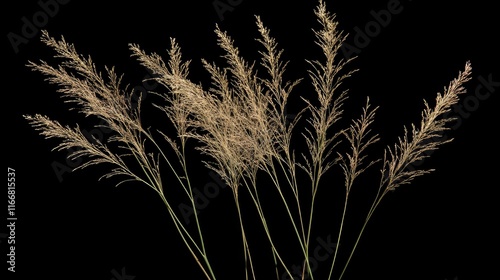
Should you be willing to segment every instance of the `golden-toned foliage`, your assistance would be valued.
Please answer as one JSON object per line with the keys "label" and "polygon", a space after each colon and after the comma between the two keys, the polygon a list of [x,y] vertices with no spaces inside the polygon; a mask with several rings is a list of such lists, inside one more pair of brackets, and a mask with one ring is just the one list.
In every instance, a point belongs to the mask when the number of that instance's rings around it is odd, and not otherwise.
{"label": "golden-toned foliage", "polygon": [[[470,79],[471,65],[467,62],[464,69],[436,99],[433,107],[425,101],[420,124],[414,125],[392,146],[387,148],[382,158],[368,159],[367,149],[380,139],[371,129],[378,107],[373,107],[368,98],[359,118],[352,120],[348,127],[342,127],[339,121],[343,115],[343,105],[348,95],[347,90],[341,88],[342,82],[356,71],[344,69],[352,59],[341,58],[339,52],[347,36],[340,31],[334,15],[328,12],[321,0],[314,11],[321,27],[313,33],[324,58],[307,61],[311,68],[307,72],[315,97],[312,101],[301,96],[305,106],[291,123],[286,118],[286,107],[295,87],[304,80],[284,81],[287,62],[282,60],[282,51],[258,15],[255,22],[260,36],[257,40],[263,48],[259,65],[264,69],[265,77],[258,75],[255,62],[246,61],[241,55],[232,38],[217,26],[215,32],[226,65],[222,66],[202,59],[202,64],[211,77],[211,83],[207,90],[188,79],[190,61],[183,61],[180,45],[172,38],[166,61],[157,53],[148,53],[135,44],[129,45],[133,57],[154,74],[154,80],[165,87],[165,92],[157,94],[163,103],[153,103],[173,126],[176,131],[151,131],[142,127],[140,106],[133,106],[128,88],[120,86],[121,78],[113,68],[105,68],[105,77],[98,71],[91,58],[82,57],[64,38],[56,40],[43,31],[42,41],[56,52],[55,57],[63,60],[55,67],[43,61],[38,63],[30,62],[28,66],[46,76],[48,82],[59,86],[58,90],[77,111],[104,121],[106,128],[112,131],[111,137],[102,141],[87,138],[78,127],[71,128],[42,115],[25,116],[29,123],[46,138],[56,138],[60,140],[55,150],[72,149],[71,158],[83,157],[87,161],[77,169],[104,163],[113,166],[103,177],[119,175],[128,180],[141,182],[155,190],[161,197],[183,241],[208,279],[216,278],[205,248],[202,228],[195,211],[196,232],[191,232],[182,222],[164,193],[164,175],[173,173],[195,209],[195,199],[189,177],[185,152],[187,139],[194,139],[199,151],[211,158],[204,164],[219,175],[232,188],[240,223],[245,261],[245,277],[256,279],[255,267],[248,243],[240,205],[239,187],[246,188],[261,220],[275,261],[276,275],[280,280],[280,270],[293,277],[274,241],[276,237],[268,226],[266,215],[261,203],[257,176],[266,176],[271,180],[281,199],[275,204],[284,206],[305,263],[303,277],[315,278],[309,260],[311,235],[316,197],[323,176],[337,163],[344,175],[345,200],[337,244],[340,244],[349,196],[355,181],[365,170],[380,163],[381,177],[378,184],[379,190],[358,236],[358,241],[377,206],[388,192],[432,170],[408,169],[412,164],[428,156],[428,152],[451,140],[443,140],[441,135],[452,119],[446,115],[465,91],[463,84]],[[291,140],[296,136],[305,141],[305,149],[297,161]],[[306,184],[297,182],[297,172],[302,170],[309,180]],[[339,247],[337,245],[330,269],[329,279],[335,266]],[[356,242],[342,271],[342,277],[358,243]],[[350,150],[340,151],[337,144],[344,140]],[[155,139],[158,135],[169,144],[164,147]],[[169,158],[166,148],[172,149],[176,158]],[[298,125],[300,119],[305,120],[305,128]],[[284,193],[289,191],[293,195],[291,199]]]}

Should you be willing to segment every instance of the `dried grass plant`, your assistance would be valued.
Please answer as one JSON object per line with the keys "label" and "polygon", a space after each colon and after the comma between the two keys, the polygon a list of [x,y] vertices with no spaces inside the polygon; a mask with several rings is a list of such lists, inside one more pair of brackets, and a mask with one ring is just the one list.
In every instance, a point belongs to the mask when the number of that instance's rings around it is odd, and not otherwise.
{"label": "dried grass plant", "polygon": [[[324,56],[321,60],[308,61],[310,68],[308,75],[315,94],[315,100],[303,99],[304,108],[292,122],[287,120],[286,107],[293,90],[300,81],[284,81],[284,75],[287,64],[281,57],[283,52],[258,16],[256,22],[260,37],[258,41],[262,46],[260,66],[265,70],[265,77],[257,76],[255,64],[245,60],[229,35],[216,26],[215,31],[227,65],[222,67],[204,60],[203,65],[210,75],[213,82],[208,90],[188,79],[189,61],[183,61],[178,43],[172,38],[167,62],[158,54],[145,52],[138,45],[130,44],[132,55],[144,66],[155,74],[155,80],[167,90],[163,93],[157,93],[165,102],[154,104],[175,128],[175,133],[146,129],[141,120],[140,106],[132,106],[131,91],[121,85],[121,78],[113,68],[105,68],[105,77],[98,71],[91,58],[82,56],[64,38],[57,40],[43,32],[42,41],[56,52],[55,57],[62,59],[58,66],[52,66],[45,62],[29,63],[29,67],[45,75],[48,82],[59,86],[59,91],[80,113],[103,120],[114,135],[105,141],[87,138],[78,127],[69,127],[42,115],[25,116],[29,123],[46,138],[56,138],[61,141],[56,150],[74,149],[71,158],[86,158],[85,163],[76,169],[104,163],[114,167],[102,177],[122,176],[123,180],[141,182],[156,191],[162,199],[179,234],[207,279],[216,279],[216,274],[210,262],[198,213],[194,211],[196,231],[190,232],[163,191],[176,185],[166,185],[162,177],[171,172],[195,208],[195,204],[186,155],[186,142],[190,139],[199,144],[196,148],[212,160],[205,162],[206,167],[220,175],[232,191],[240,223],[244,260],[245,279],[257,279],[254,267],[258,265],[252,257],[240,204],[240,188],[246,188],[268,238],[277,278],[285,271],[291,279],[295,279],[284,260],[282,250],[275,245],[276,235],[270,230],[262,204],[257,177],[266,177],[273,182],[281,201],[275,204],[284,206],[297,239],[304,264],[302,279],[315,277],[310,262],[312,228],[316,197],[324,175],[336,165],[343,170],[345,194],[341,223],[336,242],[340,244],[349,196],[357,178],[367,169],[378,165],[380,169],[378,191],[347,261],[339,266],[337,260],[339,245],[332,256],[328,280],[337,270],[342,278],[367,224],[379,204],[388,193],[432,170],[411,169],[407,168],[450,140],[442,140],[441,135],[452,119],[445,116],[465,91],[463,84],[470,79],[471,67],[467,61],[464,70],[437,96],[433,105],[425,102],[420,124],[413,124],[394,145],[386,148],[382,158],[367,159],[366,149],[379,140],[379,136],[371,130],[377,109],[367,100],[360,117],[344,129],[337,124],[343,114],[343,105],[349,93],[341,88],[342,82],[355,71],[344,70],[350,60],[340,57],[339,51],[347,36],[338,29],[335,16],[327,11],[324,3],[320,1],[315,12],[321,28],[314,31],[316,42]],[[307,149],[303,152],[296,152],[291,145],[293,137],[304,139]],[[297,182],[297,175],[302,172],[308,176],[310,185]],[[351,147],[346,151],[338,151],[337,144],[343,141]],[[298,127],[299,119],[305,121],[306,128]],[[292,192],[292,199],[284,192]],[[304,190],[311,194],[304,197]]]}

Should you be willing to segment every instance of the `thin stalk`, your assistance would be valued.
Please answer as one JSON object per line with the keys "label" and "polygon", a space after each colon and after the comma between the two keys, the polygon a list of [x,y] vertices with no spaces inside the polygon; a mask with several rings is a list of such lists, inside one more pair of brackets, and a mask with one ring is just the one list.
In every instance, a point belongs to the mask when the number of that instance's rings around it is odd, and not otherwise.
{"label": "thin stalk", "polygon": [[[302,237],[302,241],[305,245],[305,252],[308,252],[308,245],[306,241],[304,222],[303,215],[302,215],[300,199],[299,200],[298,185],[296,179],[295,173],[293,169],[293,165],[289,155],[287,156],[288,164],[291,169],[287,171],[283,165],[280,159],[277,160],[282,170],[285,175],[294,195],[298,213],[300,226]],[[308,254],[304,253],[306,259],[308,264]],[[276,172],[273,164],[273,172],[276,173]],[[289,177],[288,172],[291,172]],[[275,177],[277,182],[277,177]],[[291,181],[290,179],[291,176]]]}
{"label": "thin stalk", "polygon": [[379,191],[368,213],[364,223],[359,233],[355,243],[347,261],[339,277],[339,280],[341,280],[348,266],[355,251],[368,222],[372,216],[375,210],[387,192],[385,191],[379,196],[380,192],[380,188]]}
{"label": "thin stalk", "polygon": [[141,132],[153,143],[162,156],[162,157],[167,163],[177,179],[185,191],[188,192],[186,187],[184,183],[179,175],[171,163],[168,158],[165,154],[161,148],[150,134],[146,131],[141,128]]}
{"label": "thin stalk", "polygon": [[262,207],[260,201],[256,185],[256,183],[252,181],[252,185],[255,192],[255,195],[253,194],[249,185],[247,181],[245,180],[244,179],[244,183],[247,188],[248,189],[252,199],[258,211],[259,216],[263,225],[266,235],[271,245],[272,250],[275,261],[276,271],[279,280],[279,276],[277,266],[276,257],[278,258],[280,262],[283,266],[290,277],[293,279],[293,277],[291,273],[286,266],[286,265],[277,250],[272,239],[269,228],[268,227],[266,219],[264,215]]}
{"label": "thin stalk", "polygon": [[314,168],[314,172],[315,176],[314,176],[312,184],[311,207],[310,207],[308,223],[306,239],[305,242],[306,252],[305,256],[306,262],[311,279],[314,279],[310,265],[309,260],[309,246],[312,226],[314,210],[316,196],[319,185],[319,183],[321,175],[321,166],[315,165]]}
{"label": "thin stalk", "polygon": [[253,277],[254,280],[255,280],[255,272],[254,272],[252,259],[249,247],[247,240],[242,218],[240,205],[239,202],[239,196],[236,190],[233,193],[238,215],[242,237],[244,253],[245,267],[245,279],[248,280],[248,263],[250,263],[250,267]]}
{"label": "thin stalk", "polygon": [[[279,164],[289,183],[294,195],[296,201],[299,218],[300,226],[301,231],[303,240],[306,240],[305,234],[305,230],[304,225],[300,202],[298,190],[298,185],[296,179],[295,173],[292,169],[290,170],[288,171],[291,173],[290,176],[293,180],[290,180],[286,170],[282,163],[281,162],[279,158],[278,160]],[[289,165],[291,169],[293,166],[289,157],[288,158],[288,165]]]}
{"label": "thin stalk", "polygon": [[267,166],[265,167],[266,171],[270,176],[284,204],[293,227],[296,235],[298,239],[302,250],[304,254],[306,254],[304,245],[298,230],[295,220],[294,220],[289,207],[287,200],[286,200],[279,184],[275,169],[273,164],[271,164],[271,166],[273,170],[272,172],[269,170]]}
{"label": "thin stalk", "polygon": [[[177,230],[188,249],[191,253],[202,270],[209,280],[215,280],[215,277],[206,257],[201,251],[196,243],[188,232],[184,227],[166,199],[162,190],[161,185],[151,172],[152,168],[148,160],[133,152],[132,154],[139,164],[148,178],[149,182],[147,185],[151,186],[160,196],[165,204]],[[213,278],[209,277],[205,269],[194,252],[191,246],[186,239],[184,233],[188,237],[195,247],[200,253],[203,257],[208,267]],[[140,163],[144,161],[145,166]],[[132,149],[129,150],[133,151]],[[145,182],[144,180],[141,181]]]}
{"label": "thin stalk", "polygon": [[[291,222],[300,245],[303,253],[306,259],[306,262],[308,267],[308,271],[311,272],[311,269],[309,264],[308,255],[308,249],[307,244],[305,244],[301,237],[297,227],[297,225],[291,213],[290,208],[287,201],[284,196],[278,181],[277,175],[274,166],[274,164],[271,164],[272,172],[269,170],[267,166],[265,167],[266,171],[270,176],[277,189],[280,196],[284,204]],[[311,279],[314,279],[312,275],[311,274]]]}
{"label": "thin stalk", "polygon": [[[171,217],[177,229],[181,236],[181,237],[185,244],[188,249],[193,256],[197,263],[200,267],[207,278],[207,279],[211,280],[215,280],[216,278],[206,256],[203,254],[201,254],[209,270],[210,275],[209,275],[204,267],[193,250],[192,250],[191,246],[181,232],[182,232],[179,226],[179,225],[183,226],[177,218],[177,222],[176,220],[176,216],[170,205],[163,194],[163,193],[158,192],[163,201],[166,206]],[[190,237],[189,233],[185,233]],[[194,242],[192,239],[190,241]]]}
{"label": "thin stalk", "polygon": [[187,170],[187,167],[185,153],[185,143],[186,142],[182,141],[181,146],[181,157],[182,157],[181,161],[186,180],[188,186],[187,187],[189,191],[189,197],[191,202],[191,206],[194,211],[195,221],[198,233],[200,240],[202,250],[204,255],[206,256],[206,252],[203,235],[201,229],[195,203],[191,185]]}
{"label": "thin stalk", "polygon": [[[168,209],[172,219],[181,237],[190,251],[193,255],[196,261],[200,266],[205,274],[208,275],[206,271],[193,251],[190,244],[188,243],[184,234],[188,237],[195,247],[203,257],[212,278],[208,277],[208,279],[216,279],[206,254],[206,250],[204,245],[204,241],[199,221],[194,202],[190,181],[188,176],[185,158],[184,142],[182,142],[182,157],[181,162],[188,186],[186,187],[184,183],[179,176],[162,150],[150,134],[143,130],[142,131],[151,142],[152,142],[162,155],[175,175],[185,191],[187,192],[193,207],[195,216],[196,224],[201,244],[201,251],[198,245],[194,240],[185,227],[184,227],[175,213],[171,208],[163,193],[162,185],[152,173],[152,179],[146,170],[152,170],[149,161],[143,157],[140,158],[148,165],[146,169],[143,164],[139,164],[150,181],[154,180],[157,187],[155,188],[161,197]],[[139,163],[141,162],[135,153],[133,153],[135,158]]]}
{"label": "thin stalk", "polygon": [[343,210],[340,227],[339,232],[337,239],[337,243],[336,246],[332,263],[329,274],[328,279],[329,280],[330,280],[333,272],[333,268],[334,268],[337,257],[338,251],[340,244],[341,235],[342,235],[345,218],[349,194],[349,192],[346,192],[346,196],[345,198]]}

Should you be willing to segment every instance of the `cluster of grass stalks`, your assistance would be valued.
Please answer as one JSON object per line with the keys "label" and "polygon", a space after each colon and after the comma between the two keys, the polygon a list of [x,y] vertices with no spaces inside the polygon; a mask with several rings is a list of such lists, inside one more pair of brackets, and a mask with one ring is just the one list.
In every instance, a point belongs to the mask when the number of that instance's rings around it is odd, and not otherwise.
{"label": "cluster of grass stalks", "polygon": [[[261,265],[252,257],[241,207],[253,207],[257,213],[267,238],[277,280],[284,272],[292,279],[296,279],[285,261],[282,248],[276,246],[277,235],[268,226],[268,214],[264,211],[258,178],[264,177],[271,181],[280,198],[273,207],[284,206],[287,220],[293,228],[292,237],[297,240],[300,255],[304,262],[302,279],[316,277],[310,263],[312,227],[315,214],[317,193],[322,184],[322,178],[337,165],[343,173],[345,193],[342,216],[336,241],[340,245],[351,191],[360,175],[368,168],[380,168],[380,180],[370,180],[379,188],[352,249],[338,246],[330,260],[328,279],[332,278],[334,271],[343,277],[365,228],[377,207],[389,192],[432,170],[407,168],[451,140],[443,140],[441,135],[452,119],[445,116],[465,91],[463,84],[470,79],[471,67],[467,62],[464,69],[436,98],[432,105],[425,101],[420,123],[411,125],[394,145],[386,147],[382,158],[368,159],[367,149],[379,140],[379,135],[371,130],[378,109],[367,99],[359,118],[353,119],[348,127],[341,127],[339,121],[343,115],[343,106],[349,92],[342,89],[342,83],[355,71],[345,69],[351,60],[342,58],[339,51],[347,36],[340,31],[334,15],[328,12],[322,0],[314,11],[321,28],[314,31],[316,42],[324,55],[322,59],[309,61],[308,79],[315,94],[313,99],[302,98],[304,107],[291,122],[287,119],[286,108],[294,89],[302,80],[284,81],[287,62],[282,60],[282,51],[260,18],[256,16],[256,25],[260,36],[257,41],[262,45],[260,66],[265,74],[257,75],[256,64],[245,60],[229,35],[218,27],[215,31],[226,65],[222,66],[202,59],[203,66],[211,76],[211,84],[207,90],[189,79],[189,61],[183,61],[179,45],[173,38],[166,59],[155,53],[148,53],[135,44],[129,46],[133,57],[155,75],[153,79],[164,87],[164,93],[156,93],[161,101],[153,104],[175,128],[175,133],[149,129],[141,122],[141,107],[133,105],[130,91],[121,85],[121,78],[113,68],[106,68],[104,76],[98,71],[91,58],[80,55],[73,46],[63,39],[57,40],[44,31],[41,40],[56,52],[55,57],[63,60],[55,67],[45,62],[29,63],[29,67],[47,76],[47,81],[59,86],[59,92],[81,113],[104,121],[106,128],[113,132],[111,137],[102,141],[87,138],[78,127],[69,127],[42,115],[25,116],[29,123],[45,137],[60,139],[56,150],[72,149],[71,158],[83,157],[87,161],[77,169],[99,164],[106,164],[113,167],[103,177],[121,176],[122,182],[133,181],[143,183],[156,191],[163,201],[180,236],[207,279],[216,279],[217,274],[211,263],[198,213],[194,211],[196,230],[190,230],[182,220],[165,193],[166,188],[180,187],[196,210],[186,154],[186,142],[193,140],[200,153],[207,156],[206,167],[219,175],[229,187],[233,195],[239,220],[244,260],[242,267],[245,279],[270,279],[271,275],[256,275],[255,267]],[[303,151],[294,151],[291,140],[301,138],[307,148]],[[338,250],[350,251],[348,259],[341,264],[338,259]],[[241,205],[241,193],[249,196],[252,205]],[[340,141],[346,143],[350,149],[343,151],[338,149]],[[308,182],[297,181],[298,173],[306,175]],[[166,185],[164,177],[175,178],[175,184]]]}

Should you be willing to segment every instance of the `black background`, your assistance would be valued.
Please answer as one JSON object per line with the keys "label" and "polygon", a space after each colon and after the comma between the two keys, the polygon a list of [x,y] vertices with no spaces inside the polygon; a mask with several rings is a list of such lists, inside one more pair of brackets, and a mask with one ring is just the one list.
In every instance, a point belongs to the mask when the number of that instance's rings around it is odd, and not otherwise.
{"label": "black background", "polygon": [[[350,67],[361,69],[344,86],[350,89],[350,97],[346,104],[346,119],[358,116],[366,96],[370,96],[372,103],[380,107],[375,128],[383,140],[374,147],[372,157],[379,156],[384,146],[394,142],[404,126],[419,120],[423,98],[431,101],[470,59],[473,69],[472,79],[467,85],[470,107],[476,105],[447,136],[456,138],[423,163],[423,167],[437,169],[433,173],[391,193],[377,210],[366,231],[344,279],[488,279],[498,276],[498,230],[494,228],[499,213],[497,200],[498,144],[498,84],[488,98],[475,103],[474,92],[481,85],[479,77],[500,81],[498,70],[498,24],[494,25],[495,7],[487,1],[453,1],[439,6],[423,1],[401,1],[402,12],[392,15],[390,23],[373,36]],[[124,271],[138,279],[204,279],[199,269],[181,241],[160,199],[153,191],[137,183],[127,183],[115,189],[113,180],[98,180],[108,167],[99,166],[72,173],[66,172],[59,179],[52,166],[56,162],[67,165],[65,152],[50,152],[56,141],[44,141],[23,119],[21,115],[40,113],[69,125],[80,124],[91,131],[91,122],[67,108],[55,91],[57,87],[44,83],[42,75],[30,71],[25,65],[29,61],[47,60],[53,63],[52,52],[39,42],[39,31],[15,52],[7,34],[11,32],[21,35],[22,16],[32,21],[33,15],[42,9],[36,1],[20,1],[3,5],[4,27],[3,105],[7,110],[4,134],[8,167],[16,169],[16,273],[8,273],[5,258],[7,247],[6,239],[1,239],[2,279],[26,279],[26,275],[44,279],[117,279],[113,273]],[[316,1],[242,1],[220,17],[211,1],[135,1],[106,4],[101,1],[73,0],[59,7],[59,11],[42,26],[57,38],[62,35],[83,54],[91,55],[100,69],[105,65],[115,65],[131,86],[140,85],[147,72],[130,55],[127,43],[138,43],[146,50],[165,54],[170,37],[175,37],[183,49],[184,58],[192,59],[191,80],[205,84],[210,80],[200,64],[201,57],[222,64],[213,31],[216,23],[232,35],[244,56],[251,60],[258,59],[254,15],[258,13],[285,50],[284,58],[290,61],[289,78],[306,77],[305,59],[322,58],[314,43],[311,28],[318,28],[313,12]],[[242,279],[241,242],[230,189],[225,188],[201,212],[202,224],[206,230],[208,248],[218,279]],[[314,237],[336,237],[338,215],[343,196],[340,173],[337,167],[325,180],[319,197]],[[336,14],[341,28],[355,36],[356,27],[363,29],[374,18],[370,12],[385,9],[390,1],[327,1],[327,8]],[[366,212],[378,178],[375,169],[356,185],[348,211],[344,252],[340,257],[342,263]],[[293,235],[270,184],[263,181],[262,188],[269,186],[268,203],[274,228],[282,234],[278,241],[290,265],[300,264],[300,256],[294,253]],[[261,279],[273,279],[266,243],[252,212],[248,210],[248,230],[257,235],[250,243],[255,252]],[[213,180],[200,163],[200,157],[193,153],[190,158],[194,185],[201,190]],[[152,126],[163,126],[162,115],[147,110],[145,120]],[[307,77],[295,94],[307,96],[311,90]],[[318,268],[318,276],[323,276],[330,266],[324,261]],[[165,176],[171,189],[178,187],[171,176]],[[174,206],[186,201],[173,195]],[[295,102],[290,108],[291,115],[298,108]],[[355,46],[352,35],[347,42]],[[146,104],[155,98],[149,94]],[[3,200],[6,209],[7,189]]]}

